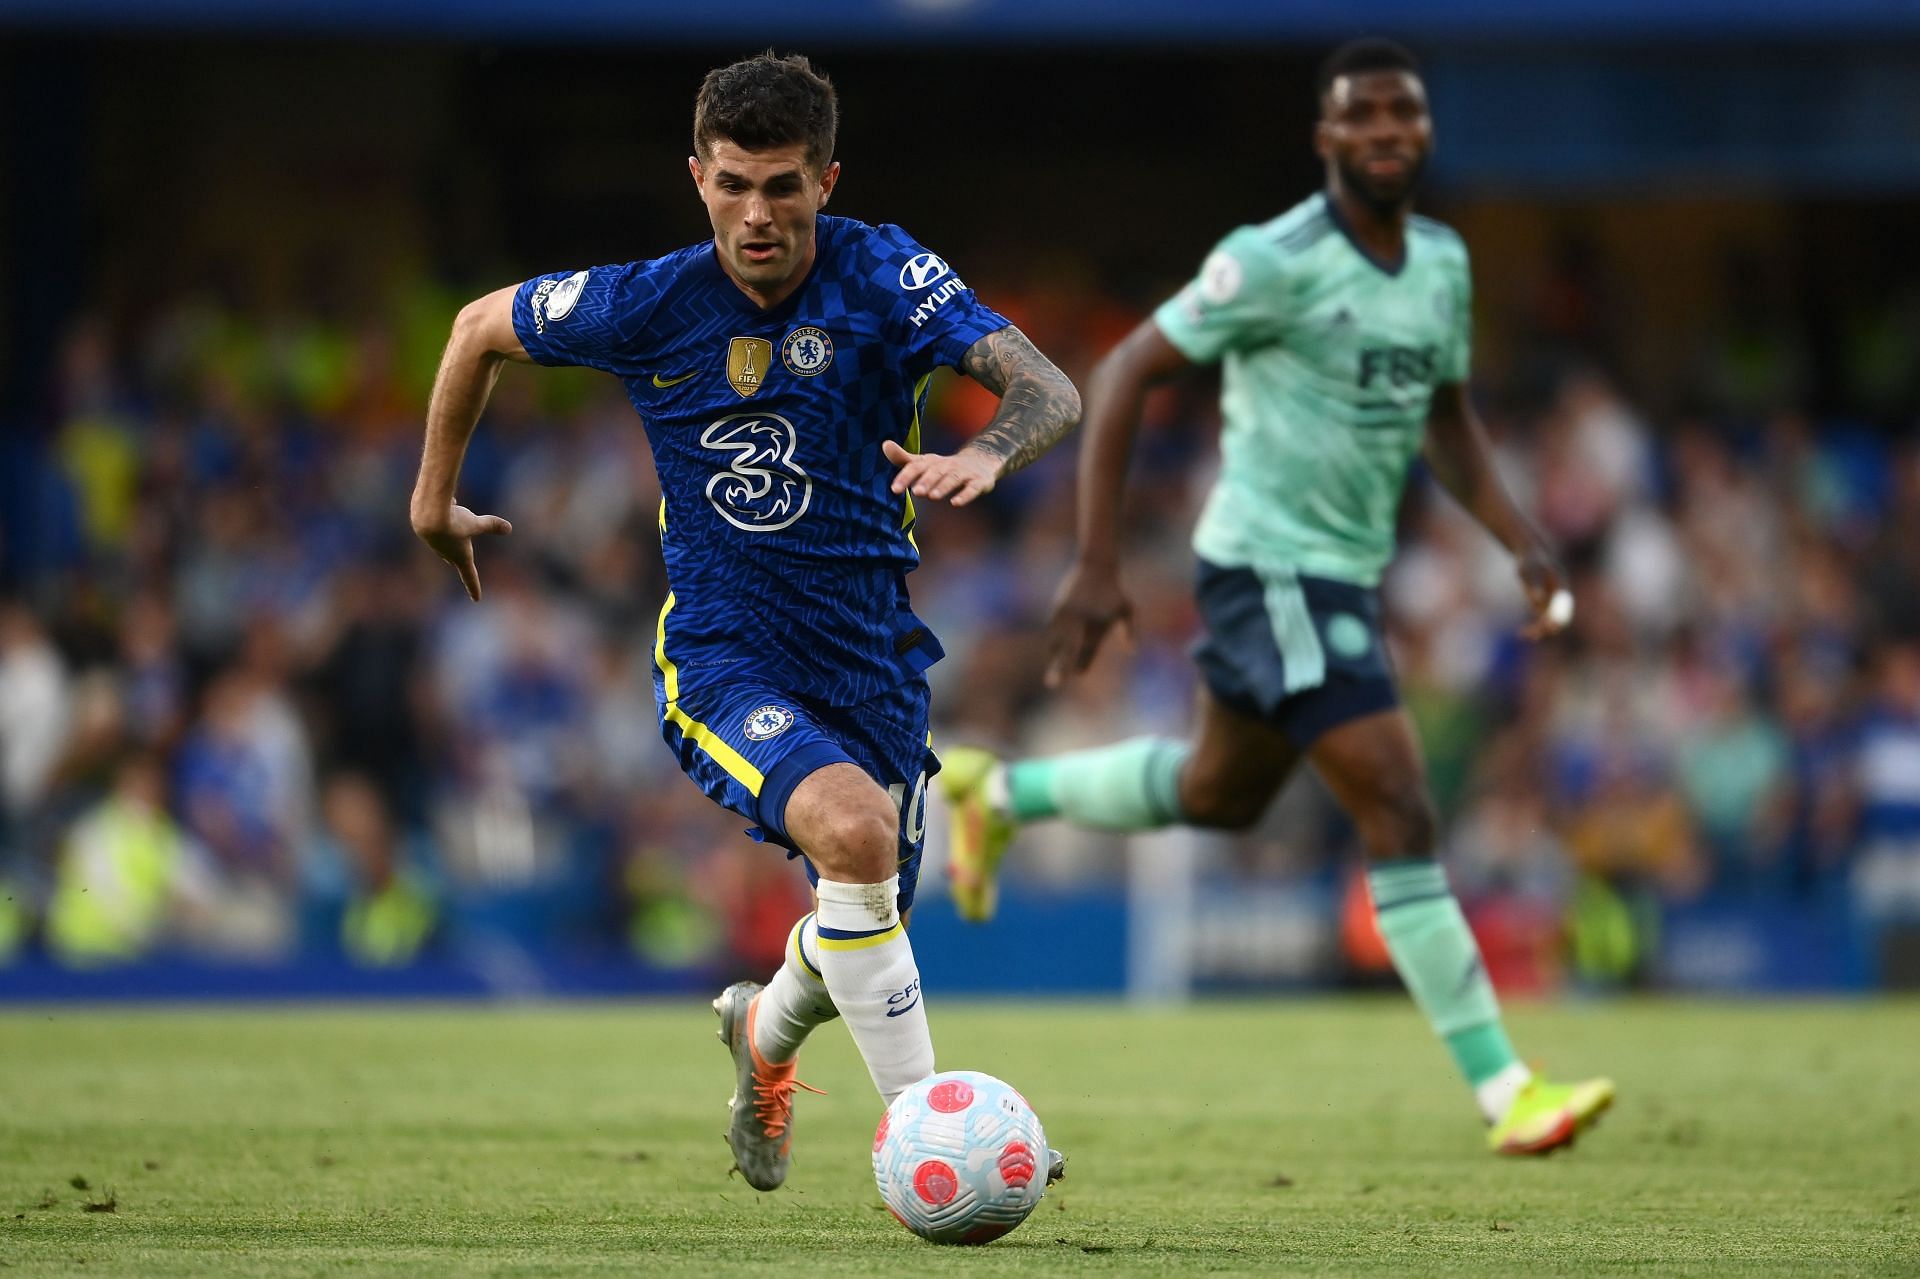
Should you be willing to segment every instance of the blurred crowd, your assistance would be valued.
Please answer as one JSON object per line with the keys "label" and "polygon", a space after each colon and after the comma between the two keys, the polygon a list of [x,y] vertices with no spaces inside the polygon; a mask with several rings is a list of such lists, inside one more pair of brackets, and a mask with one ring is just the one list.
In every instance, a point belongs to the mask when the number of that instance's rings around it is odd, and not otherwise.
{"label": "blurred crowd", "polygon": [[[376,321],[324,309],[274,314],[213,293],[172,299],[136,319],[84,319],[65,336],[50,416],[0,440],[0,963],[38,947],[67,965],[99,966],[169,948],[249,960],[322,953],[381,968],[460,948],[510,957],[516,946],[685,968],[723,962],[770,969],[805,898],[804,879],[682,779],[655,726],[649,655],[665,583],[656,547],[657,490],[644,437],[617,383],[595,374],[508,369],[467,458],[461,500],[512,519],[516,532],[479,548],[485,603],[469,605],[450,571],[410,537],[406,514],[436,340],[460,299],[421,289]],[[1910,435],[1911,385],[1878,388],[1865,350],[1858,411],[1815,410],[1791,315],[1728,292],[1721,328],[1704,335],[1685,388],[1626,388],[1596,270],[1544,263],[1535,293],[1482,303],[1507,339],[1481,390],[1509,484],[1567,555],[1580,607],[1572,635],[1539,647],[1519,640],[1520,594],[1505,556],[1421,475],[1415,477],[1385,595],[1403,691],[1426,740],[1453,880],[1481,924],[1516,931],[1544,971],[1606,982],[1654,981],[1661,911],[1706,898],[1844,908],[1864,934],[1920,916],[1920,452]],[[1190,526],[1216,465],[1214,386],[1204,375],[1152,398],[1135,468],[1127,571],[1139,632],[1062,693],[1041,688],[1046,607],[1072,552],[1072,449],[1044,460],[980,506],[927,513],[913,597],[951,655],[935,672],[937,737],[1036,753],[1186,726],[1193,691]],[[1308,778],[1207,874],[1346,884],[1354,848],[1337,814]],[[1036,277],[978,287],[1078,378],[1154,299],[1109,299]],[[1029,887],[1121,875],[1113,840],[1040,828],[1012,872]],[[930,448],[950,447],[992,411],[981,389],[950,378],[936,386]]]}

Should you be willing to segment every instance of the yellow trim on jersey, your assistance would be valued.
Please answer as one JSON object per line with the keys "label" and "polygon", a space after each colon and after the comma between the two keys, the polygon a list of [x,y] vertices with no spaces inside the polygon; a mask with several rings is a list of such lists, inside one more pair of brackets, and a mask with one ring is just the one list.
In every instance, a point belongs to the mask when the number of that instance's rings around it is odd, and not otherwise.
{"label": "yellow trim on jersey", "polygon": [[666,503],[664,494],[660,501],[658,511],[658,527],[663,539],[667,529],[667,514]]}
{"label": "yellow trim on jersey", "polygon": [[816,938],[821,949],[839,952],[860,950],[875,947],[887,943],[904,934],[904,923],[898,923],[883,932],[869,936],[847,939],[833,939],[823,935]]}
{"label": "yellow trim on jersey", "polygon": [[757,798],[764,784],[764,775],[741,755],[728,743],[706,725],[691,718],[674,703],[668,703],[665,717],[726,770],[726,772]]}
{"label": "yellow trim on jersey", "polygon": [[665,649],[666,620],[676,601],[674,594],[670,591],[658,616],[656,645],[654,653],[655,662],[663,672],[666,699],[670,705],[678,701],[678,689],[677,666],[667,657]]}
{"label": "yellow trim on jersey", "polygon": [[[913,416],[907,433],[905,447],[911,453],[920,453],[922,445],[922,434],[920,413],[924,395],[933,374],[931,370],[919,380],[914,389],[912,398]],[[911,530],[916,521],[916,510],[912,494],[908,492],[904,496],[902,528],[907,530],[908,540],[918,552],[918,547]]]}
{"label": "yellow trim on jersey", "polygon": [[694,719],[678,706],[679,688],[677,667],[666,654],[666,620],[675,603],[675,596],[670,592],[659,615],[654,658],[662,673],[666,698],[665,717],[753,795],[758,797],[764,784],[764,775],[726,741],[706,725]]}

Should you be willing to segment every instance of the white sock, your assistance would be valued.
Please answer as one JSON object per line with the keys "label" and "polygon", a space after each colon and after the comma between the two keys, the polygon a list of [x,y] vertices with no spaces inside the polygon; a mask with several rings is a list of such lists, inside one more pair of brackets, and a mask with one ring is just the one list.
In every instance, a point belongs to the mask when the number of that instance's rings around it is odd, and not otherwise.
{"label": "white sock", "polygon": [[848,884],[823,879],[818,882],[816,919],[819,967],[834,1003],[842,1015],[885,1103],[934,1070],[934,1055],[916,961],[897,910],[898,876],[879,884]]}
{"label": "white sock", "polygon": [[1514,1063],[1475,1087],[1476,1099],[1488,1123],[1498,1123],[1505,1117],[1515,1097],[1532,1080],[1532,1072],[1524,1064]]}
{"label": "white sock", "polygon": [[761,992],[755,1020],[755,1048],[768,1063],[779,1064],[791,1060],[812,1029],[839,1016],[818,968],[816,917],[811,912],[796,923],[789,936],[784,962]]}

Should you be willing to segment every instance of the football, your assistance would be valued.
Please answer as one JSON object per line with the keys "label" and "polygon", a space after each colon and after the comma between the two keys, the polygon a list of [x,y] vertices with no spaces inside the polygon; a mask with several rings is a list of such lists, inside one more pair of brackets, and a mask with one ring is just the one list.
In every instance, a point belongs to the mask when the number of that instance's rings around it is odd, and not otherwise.
{"label": "football", "polygon": [[951,1071],[928,1076],[897,1097],[878,1124],[873,1147],[873,1168],[880,1195],[895,1217],[913,1233],[939,1244],[982,1244],[1006,1235],[1028,1217],[1046,1192],[1049,1150],[1040,1120],[1021,1094],[1003,1081],[978,1071]]}

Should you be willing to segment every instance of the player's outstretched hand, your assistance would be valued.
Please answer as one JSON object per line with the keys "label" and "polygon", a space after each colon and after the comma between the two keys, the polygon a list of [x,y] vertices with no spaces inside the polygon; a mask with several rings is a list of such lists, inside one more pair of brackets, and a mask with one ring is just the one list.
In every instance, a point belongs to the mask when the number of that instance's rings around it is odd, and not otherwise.
{"label": "player's outstretched hand", "polygon": [[1520,630],[1524,638],[1537,641],[1559,633],[1572,622],[1574,603],[1565,572],[1552,553],[1543,546],[1535,546],[1519,557],[1517,566],[1531,615],[1530,621]]}
{"label": "player's outstretched hand", "polygon": [[451,505],[441,520],[414,518],[414,532],[454,568],[471,600],[478,602],[482,594],[472,543],[473,537],[511,534],[511,523],[500,516],[476,514],[463,506]]}
{"label": "player's outstretched hand", "polygon": [[900,469],[890,487],[896,495],[910,490],[914,496],[950,501],[957,508],[994,489],[1003,461],[982,449],[964,447],[951,455],[910,452],[894,441],[888,440],[881,445],[886,458]]}
{"label": "player's outstretched hand", "polygon": [[1092,662],[1109,631],[1118,624],[1131,643],[1133,636],[1133,608],[1121,585],[1117,571],[1075,563],[1056,594],[1049,625],[1049,656],[1044,679],[1048,688],[1058,688],[1068,676],[1084,672]]}

